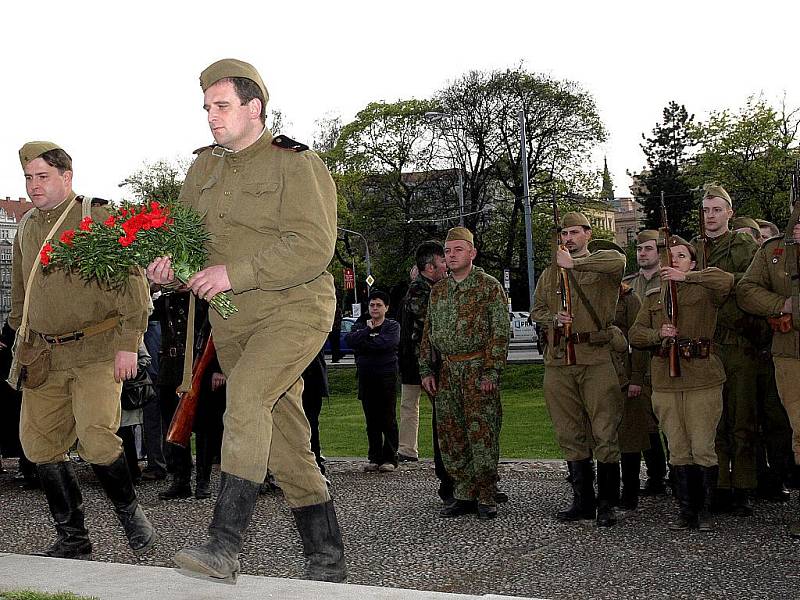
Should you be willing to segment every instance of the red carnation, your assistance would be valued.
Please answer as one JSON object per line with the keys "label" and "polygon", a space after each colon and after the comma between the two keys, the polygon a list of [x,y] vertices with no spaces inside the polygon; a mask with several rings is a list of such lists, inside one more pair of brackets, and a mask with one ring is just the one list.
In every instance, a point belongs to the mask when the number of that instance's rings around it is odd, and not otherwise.
{"label": "red carnation", "polygon": [[88,216],[86,217],[85,217],[80,221],[79,228],[82,231],[89,231],[93,222],[92,217]]}
{"label": "red carnation", "polygon": [[61,236],[59,241],[64,244],[68,246],[73,246],[73,241],[75,234],[74,230],[70,229],[63,232]]}
{"label": "red carnation", "polygon": [[116,218],[112,215],[108,217],[104,223],[104,225],[108,227],[112,227],[116,225]]}
{"label": "red carnation", "polygon": [[121,246],[126,247],[130,246],[136,239],[136,234],[135,233],[120,237],[118,240]]}
{"label": "red carnation", "polygon": [[40,261],[43,266],[47,266],[50,261],[50,255],[54,249],[49,241],[43,247],[40,253]]}

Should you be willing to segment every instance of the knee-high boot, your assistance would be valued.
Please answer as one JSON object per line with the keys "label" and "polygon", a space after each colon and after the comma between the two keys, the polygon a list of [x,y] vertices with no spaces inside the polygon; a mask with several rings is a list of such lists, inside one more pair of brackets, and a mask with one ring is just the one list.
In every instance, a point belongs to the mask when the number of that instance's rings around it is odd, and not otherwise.
{"label": "knee-high boot", "polygon": [[37,554],[43,556],[59,558],[84,559],[91,557],[92,547],[85,524],[81,492],[71,462],[59,462],[57,463],[46,463],[37,465],[38,477],[46,496],[58,536],[57,540],[47,549]]}

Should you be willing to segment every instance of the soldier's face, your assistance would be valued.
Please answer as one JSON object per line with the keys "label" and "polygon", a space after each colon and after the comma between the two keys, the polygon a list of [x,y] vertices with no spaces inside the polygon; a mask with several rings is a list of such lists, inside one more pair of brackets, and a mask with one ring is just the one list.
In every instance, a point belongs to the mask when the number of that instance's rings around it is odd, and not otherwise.
{"label": "soldier's face", "polygon": [[24,168],[24,172],[26,183],[26,191],[34,206],[43,210],[48,210],[57,206],[66,199],[71,190],[72,171],[65,171],[62,175],[56,167],[51,166],[40,157],[29,162]]}
{"label": "soldier's face", "polygon": [[462,273],[470,268],[473,260],[477,253],[472,244],[463,240],[454,240],[445,243],[445,256],[446,266],[453,272],[457,274]]}
{"label": "soldier's face", "polygon": [[591,237],[591,229],[588,230],[581,226],[574,226],[561,229],[560,234],[561,242],[571,254],[580,253],[584,251]]}
{"label": "soldier's face", "polygon": [[447,272],[447,265],[445,257],[433,254],[433,263],[428,263],[426,266],[425,274],[427,278],[434,282],[436,282],[444,278]]}
{"label": "soldier's face", "polygon": [[703,210],[706,232],[712,234],[721,234],[728,230],[730,220],[733,215],[733,210],[724,199],[716,197],[712,197],[703,199]]}
{"label": "soldier's face", "polygon": [[218,144],[235,151],[241,150],[250,145],[263,129],[260,119],[260,104],[259,100],[252,100],[243,106],[232,82],[226,81],[219,81],[208,88],[204,94],[204,108],[208,114],[208,121],[213,137]]}
{"label": "soldier's face", "polygon": [[659,257],[656,240],[651,240],[637,245],[637,263],[639,267],[645,269],[652,268],[659,264]]}
{"label": "soldier's face", "polygon": [[670,248],[673,260],[673,264],[675,268],[683,272],[689,272],[695,267],[696,263],[692,258],[689,249],[684,245],[677,245]]}
{"label": "soldier's face", "polygon": [[760,227],[760,234],[759,243],[762,244],[773,236],[773,233],[770,227]]}

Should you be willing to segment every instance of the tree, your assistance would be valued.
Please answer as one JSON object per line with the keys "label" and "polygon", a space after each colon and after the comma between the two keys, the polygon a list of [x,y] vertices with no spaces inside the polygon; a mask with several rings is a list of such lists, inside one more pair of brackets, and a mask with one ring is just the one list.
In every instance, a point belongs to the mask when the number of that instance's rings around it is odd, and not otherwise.
{"label": "tree", "polygon": [[672,231],[688,239],[693,238],[696,221],[697,203],[686,179],[686,168],[690,158],[689,151],[694,142],[691,134],[694,115],[690,115],[684,106],[671,101],[663,110],[663,119],[652,131],[652,137],[642,136],[646,143],[640,145],[647,158],[648,169],[643,176],[645,194],[642,202],[645,215],[646,228],[657,228],[661,226],[660,198],[663,191],[668,219]]}
{"label": "tree", "polygon": [[708,120],[691,128],[692,138],[701,148],[689,175],[691,180],[697,187],[708,181],[717,181],[731,194],[737,213],[782,224],[788,216],[791,176],[797,156],[797,135],[800,124],[800,108],[786,109],[785,102],[776,110],[761,97],[750,97],[739,111],[724,110],[711,113]]}
{"label": "tree", "polygon": [[614,200],[615,198],[613,182],[608,167],[606,158],[604,158],[604,168],[602,176],[602,183],[601,198],[610,202]]}
{"label": "tree", "polygon": [[185,175],[190,165],[191,161],[185,158],[179,158],[174,163],[163,159],[151,163],[145,162],[142,167],[129,176],[121,183],[119,187],[127,187],[136,199],[141,201],[148,198],[172,200],[177,199],[181,189]]}

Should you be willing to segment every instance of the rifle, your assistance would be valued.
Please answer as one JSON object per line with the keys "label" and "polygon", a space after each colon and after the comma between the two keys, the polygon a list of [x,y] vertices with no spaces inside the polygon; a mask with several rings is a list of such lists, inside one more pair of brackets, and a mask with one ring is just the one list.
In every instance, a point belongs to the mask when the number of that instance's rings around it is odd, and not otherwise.
{"label": "rifle", "polygon": [[[669,319],[671,324],[677,328],[678,318],[678,304],[677,283],[674,281],[669,281],[661,280],[662,291],[667,318]],[[672,242],[664,199],[664,192],[661,190],[661,212],[662,230],[664,234],[664,242],[665,256],[662,255],[662,266],[674,267],[673,258],[671,252]],[[678,343],[676,339],[672,338],[669,343],[669,373],[670,377],[681,377],[681,372]]]}
{"label": "rifle", "polygon": [[[552,262],[553,266],[558,268],[560,304],[561,302],[561,310],[572,316],[572,299],[569,279],[565,269],[557,266],[556,254],[559,249],[565,249],[560,242],[560,215],[554,191],[552,199],[554,222],[553,247],[553,255]],[[566,341],[565,350],[565,365],[570,366],[575,365],[577,361],[575,351],[574,341],[572,338],[572,324],[568,323],[556,329],[553,342],[555,346],[558,344],[559,328],[563,329],[562,335],[564,336]]]}
{"label": "rifle", "polygon": [[183,447],[188,447],[194,421],[203,378],[204,374],[216,353],[210,333],[199,358],[193,364],[191,386],[188,392],[182,393],[170,425],[166,438],[167,442]]}

